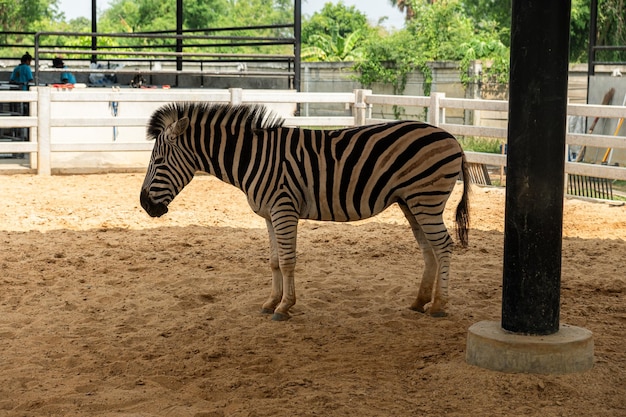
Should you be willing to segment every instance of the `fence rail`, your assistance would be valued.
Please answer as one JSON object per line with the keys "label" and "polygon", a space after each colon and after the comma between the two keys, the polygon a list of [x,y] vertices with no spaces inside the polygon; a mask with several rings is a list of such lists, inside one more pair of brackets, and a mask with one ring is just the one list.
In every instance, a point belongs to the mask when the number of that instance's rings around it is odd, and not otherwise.
{"label": "fence rail", "polygon": [[[341,103],[352,107],[352,116],[299,117],[286,116],[286,125],[316,127],[365,125],[382,121],[371,117],[372,106],[381,105],[413,106],[428,108],[429,123],[440,126],[458,136],[479,136],[506,139],[507,129],[447,123],[445,115],[446,109],[481,110],[506,112],[509,106],[506,101],[448,98],[442,93],[434,93],[430,96],[397,96],[372,94],[371,90],[356,90],[351,93],[310,93],[290,91],[266,91],[237,89],[221,90],[148,90],[126,89],[111,90],[93,89],[76,89],[72,91],[59,91],[50,87],[41,87],[28,91],[0,91],[0,103],[13,102],[30,103],[30,115],[0,117],[0,128],[30,128],[30,142],[0,142],[0,153],[23,153],[31,155],[31,169],[42,175],[50,175],[52,171],[52,155],[57,152],[131,152],[151,150],[153,144],[138,137],[136,142],[92,142],[86,139],[80,143],[60,143],[51,134],[51,127],[145,127],[148,117],[98,117],[86,114],[79,117],[55,114],[52,109],[56,103],[70,102],[163,103],[178,101],[196,102],[203,101],[238,104],[245,103],[281,103],[295,105],[305,103]],[[565,173],[603,178],[626,180],[626,168],[582,163],[566,162]],[[626,149],[626,137],[589,134],[567,134],[567,144],[620,149]],[[568,105],[568,114],[591,117],[626,118],[626,106]],[[506,166],[506,155],[466,152],[468,162],[498,166]]]}

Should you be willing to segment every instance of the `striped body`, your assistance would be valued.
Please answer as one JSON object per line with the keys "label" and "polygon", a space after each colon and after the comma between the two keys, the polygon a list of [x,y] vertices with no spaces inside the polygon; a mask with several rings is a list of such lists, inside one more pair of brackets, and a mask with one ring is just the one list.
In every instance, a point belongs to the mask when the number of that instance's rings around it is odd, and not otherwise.
{"label": "striped body", "polygon": [[[295,290],[293,282],[297,224],[299,219],[338,221],[358,220],[378,214],[393,203],[399,204],[408,220],[425,256],[426,264],[418,298],[413,307],[422,312],[429,301],[431,314],[442,314],[446,300],[447,278],[452,241],[443,222],[442,214],[448,197],[465,164],[462,150],[454,137],[441,129],[420,122],[402,121],[336,130],[312,130],[282,127],[282,121],[261,107],[215,105],[173,104],[157,110],[150,121],[147,135],[157,140],[141,194],[142,205],[150,215],[159,216],[165,213],[169,204],[197,171],[207,172],[241,189],[246,195],[253,211],[266,219],[270,238],[273,285],[272,295],[264,305],[264,311],[275,311],[275,318],[288,318],[288,310],[295,302]],[[459,238],[465,245],[467,234],[467,186],[457,212]]]}

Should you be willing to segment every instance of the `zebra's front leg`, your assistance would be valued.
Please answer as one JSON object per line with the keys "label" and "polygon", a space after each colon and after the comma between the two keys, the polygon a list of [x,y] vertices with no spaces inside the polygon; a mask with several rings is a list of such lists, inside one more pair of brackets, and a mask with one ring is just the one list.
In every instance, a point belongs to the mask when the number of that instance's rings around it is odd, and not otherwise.
{"label": "zebra's front leg", "polygon": [[296,302],[295,283],[294,276],[296,260],[296,241],[298,218],[293,212],[286,211],[282,211],[272,215],[272,222],[274,227],[278,252],[279,264],[282,275],[282,298],[272,317],[276,321],[282,321],[290,319],[289,310]]}
{"label": "zebra's front leg", "polygon": [[282,298],[272,317],[272,320],[277,321],[284,321],[290,319],[289,309],[296,303],[295,284],[294,276],[295,266],[295,261],[294,264],[290,266],[281,265],[281,269],[283,278],[283,294]]}
{"label": "zebra's front leg", "polygon": [[[272,319],[276,321],[283,321],[289,319],[289,310],[296,302],[294,274],[296,259],[296,240],[298,217],[294,214],[287,212],[279,212],[272,215],[272,221],[268,223],[268,228],[272,245],[272,254],[271,261],[273,276],[273,282],[272,293],[269,299],[264,306],[264,310],[268,309],[273,305],[275,306],[280,296],[280,301],[274,311]],[[279,269],[274,269],[276,265],[276,257],[278,260]]]}
{"label": "zebra's front leg", "polygon": [[263,314],[272,314],[282,299],[283,291],[283,276],[280,269],[278,250],[274,229],[270,220],[266,220],[270,244],[270,266],[272,273],[272,288],[270,296],[266,302],[263,305],[261,310]]}

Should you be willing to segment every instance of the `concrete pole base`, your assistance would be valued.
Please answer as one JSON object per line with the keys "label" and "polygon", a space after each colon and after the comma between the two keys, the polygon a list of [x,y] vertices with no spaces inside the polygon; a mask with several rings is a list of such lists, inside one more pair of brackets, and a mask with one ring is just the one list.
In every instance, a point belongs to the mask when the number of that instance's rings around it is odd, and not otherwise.
{"label": "concrete pole base", "polygon": [[468,329],[466,360],[469,364],[496,371],[512,373],[559,374],[587,371],[593,367],[594,347],[592,334],[588,329],[566,325],[561,325],[557,333],[545,336],[538,336],[522,335],[508,332],[502,329],[500,322],[484,321],[473,325]]}

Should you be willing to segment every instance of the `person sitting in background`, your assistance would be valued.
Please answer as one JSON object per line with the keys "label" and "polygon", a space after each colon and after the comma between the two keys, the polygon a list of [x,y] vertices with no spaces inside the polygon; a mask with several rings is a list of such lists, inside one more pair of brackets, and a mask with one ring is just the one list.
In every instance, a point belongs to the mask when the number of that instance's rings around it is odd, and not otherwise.
{"label": "person sitting in background", "polygon": [[10,78],[10,83],[20,85],[22,86],[22,90],[28,90],[28,83],[33,82],[33,77],[32,72],[30,66],[32,59],[32,57],[28,52],[21,57],[21,62],[13,71]]}
{"label": "person sitting in background", "polygon": [[[61,83],[70,84],[76,84],[76,79],[74,75],[70,72],[66,71],[60,74],[60,77]],[[64,64],[63,60],[59,57],[57,57],[53,59],[53,67],[56,68],[67,68]]]}

